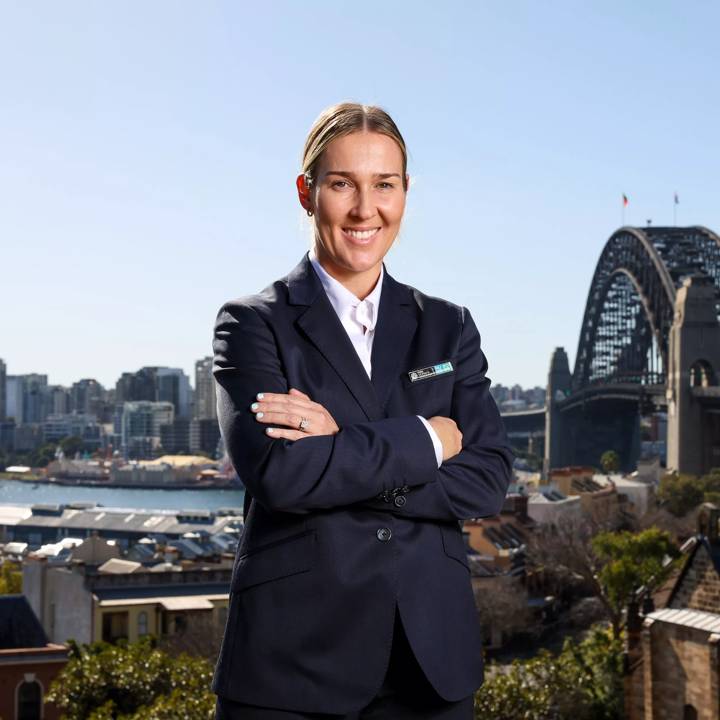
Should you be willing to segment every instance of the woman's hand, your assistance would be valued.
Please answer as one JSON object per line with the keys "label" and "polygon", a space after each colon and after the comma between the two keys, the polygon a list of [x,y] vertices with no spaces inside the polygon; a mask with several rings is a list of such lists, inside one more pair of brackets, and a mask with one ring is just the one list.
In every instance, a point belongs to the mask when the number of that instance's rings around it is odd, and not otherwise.
{"label": "woman's hand", "polygon": [[463,435],[457,426],[456,422],[451,418],[440,416],[433,416],[427,420],[434,429],[442,443],[443,451],[443,461],[447,460],[451,457],[459,453],[462,449],[462,439]]}
{"label": "woman's hand", "polygon": [[[309,396],[292,387],[287,394],[271,393],[258,393],[257,401],[252,404],[250,409],[256,413],[256,418],[259,422],[269,424],[273,427],[266,428],[266,433],[274,438],[285,438],[291,440],[295,440],[314,435],[330,435],[339,432],[339,428],[331,414],[320,404],[312,401]],[[309,421],[304,430],[298,429],[303,417]],[[277,425],[288,425],[291,429],[277,427]]]}

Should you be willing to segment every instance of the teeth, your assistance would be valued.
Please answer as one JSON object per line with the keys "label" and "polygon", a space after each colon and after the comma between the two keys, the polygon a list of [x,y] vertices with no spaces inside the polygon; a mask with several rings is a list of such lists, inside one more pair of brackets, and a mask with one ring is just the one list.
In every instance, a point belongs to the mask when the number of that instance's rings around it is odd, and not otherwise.
{"label": "teeth", "polygon": [[345,232],[355,238],[360,239],[366,239],[370,237],[376,233],[377,229],[361,231],[347,229]]}

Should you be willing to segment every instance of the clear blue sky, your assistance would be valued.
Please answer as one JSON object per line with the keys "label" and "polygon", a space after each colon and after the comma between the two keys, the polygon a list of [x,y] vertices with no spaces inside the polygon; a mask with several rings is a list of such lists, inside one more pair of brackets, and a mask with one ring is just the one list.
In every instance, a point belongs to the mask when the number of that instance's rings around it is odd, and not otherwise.
{"label": "clear blue sky", "polygon": [[260,290],[297,264],[308,244],[308,227],[293,190],[305,134],[322,107],[346,99],[382,105],[394,116],[410,148],[411,187],[403,232],[385,262],[397,280],[469,307],[480,331],[493,383],[544,385],[551,352],[561,344],[574,361],[586,295],[600,250],[621,221],[621,192],[630,196],[627,224],[671,224],[673,191],[680,193],[679,224],[699,223],[720,230],[720,77],[720,6],[710,2],[315,2],[0,2],[0,353],[10,373],[47,372],[50,382],[67,384],[86,376],[112,387],[120,373],[147,365],[180,366],[192,375],[194,360],[210,353],[214,315],[224,300]]}

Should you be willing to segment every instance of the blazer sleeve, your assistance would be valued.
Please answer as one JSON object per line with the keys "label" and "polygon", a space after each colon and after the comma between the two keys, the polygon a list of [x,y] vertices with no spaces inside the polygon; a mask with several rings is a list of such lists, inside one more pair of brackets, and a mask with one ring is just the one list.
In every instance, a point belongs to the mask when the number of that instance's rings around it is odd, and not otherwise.
{"label": "blazer sleeve", "polygon": [[498,408],[490,392],[490,379],[486,377],[488,365],[486,357],[481,348],[480,336],[469,310],[462,308],[463,321],[450,414],[463,434],[462,450],[436,469],[436,481],[412,488],[405,494],[406,502],[399,508],[391,501],[374,500],[365,507],[383,508],[401,516],[438,520],[460,520],[497,515],[502,508],[512,476],[514,458]]}
{"label": "blazer sleeve", "polygon": [[403,486],[416,486],[436,481],[437,464],[431,438],[416,414],[346,425],[333,435],[311,436],[294,441],[267,436],[264,424],[258,423],[249,407],[259,392],[287,393],[288,388],[273,334],[264,320],[252,306],[234,301],[223,305],[216,318],[213,342],[214,359],[213,374],[216,381],[218,417],[221,433],[230,459],[241,480],[256,500],[270,510],[298,513],[356,503]]}

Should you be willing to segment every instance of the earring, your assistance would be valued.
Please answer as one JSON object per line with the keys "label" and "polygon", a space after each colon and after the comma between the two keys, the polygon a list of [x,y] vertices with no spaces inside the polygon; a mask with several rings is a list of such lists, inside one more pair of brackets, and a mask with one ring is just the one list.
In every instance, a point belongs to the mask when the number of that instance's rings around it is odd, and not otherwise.
{"label": "earring", "polygon": [[308,216],[311,217],[313,215],[313,211],[308,209],[307,212],[306,210]]}

